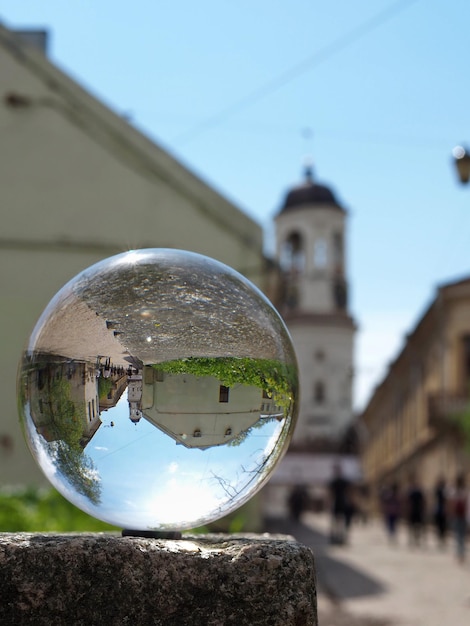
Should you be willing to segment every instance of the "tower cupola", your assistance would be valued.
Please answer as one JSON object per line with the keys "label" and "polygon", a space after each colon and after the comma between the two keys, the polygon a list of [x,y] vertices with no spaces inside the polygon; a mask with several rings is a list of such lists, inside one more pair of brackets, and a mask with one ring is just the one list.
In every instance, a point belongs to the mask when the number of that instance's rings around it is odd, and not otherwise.
{"label": "tower cupola", "polygon": [[277,245],[277,254],[281,269],[283,290],[280,308],[284,314],[329,314],[346,313],[347,303],[347,286],[345,276],[345,267],[344,236],[346,211],[337,200],[335,194],[328,186],[318,183],[314,179],[311,167],[306,167],[304,181],[288,191],[276,219]]}
{"label": "tower cupola", "polygon": [[305,177],[304,182],[288,191],[283,204],[281,208],[280,213],[301,208],[315,208],[328,206],[335,209],[344,210],[337,201],[333,191],[327,186],[318,183],[314,181],[313,171],[311,166],[307,166],[304,171]]}

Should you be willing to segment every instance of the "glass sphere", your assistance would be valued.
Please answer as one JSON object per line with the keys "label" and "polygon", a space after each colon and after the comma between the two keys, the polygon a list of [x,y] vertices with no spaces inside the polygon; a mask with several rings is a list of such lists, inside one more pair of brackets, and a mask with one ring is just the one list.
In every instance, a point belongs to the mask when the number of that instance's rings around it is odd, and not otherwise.
{"label": "glass sphere", "polygon": [[298,382],[295,354],[286,326],[266,297],[243,276],[220,262],[198,254],[172,249],[145,249],[116,255],[96,264],[76,276],[55,295],[36,324],[20,364],[18,384],[21,421],[30,450],[52,485],[75,505],[95,517],[123,528],[160,531],[181,530],[209,523],[238,508],[261,488],[282,456],[290,440],[296,419]]}

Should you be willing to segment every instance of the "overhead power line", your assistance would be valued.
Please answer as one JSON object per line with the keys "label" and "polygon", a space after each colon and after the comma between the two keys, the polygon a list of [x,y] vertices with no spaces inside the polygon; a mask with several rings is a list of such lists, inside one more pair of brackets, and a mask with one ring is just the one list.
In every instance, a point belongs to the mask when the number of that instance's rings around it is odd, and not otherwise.
{"label": "overhead power line", "polygon": [[338,37],[330,43],[303,60],[299,62],[237,101],[188,129],[174,138],[173,143],[181,145],[193,139],[207,130],[220,124],[233,115],[270,95],[298,77],[329,59],[372,32],[408,8],[419,0],[397,0],[384,9]]}

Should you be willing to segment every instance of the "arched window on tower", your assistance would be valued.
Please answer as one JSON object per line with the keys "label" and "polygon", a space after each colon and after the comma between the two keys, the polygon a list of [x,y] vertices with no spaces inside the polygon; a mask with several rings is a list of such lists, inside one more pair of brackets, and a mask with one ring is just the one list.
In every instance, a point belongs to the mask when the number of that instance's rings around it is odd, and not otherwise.
{"label": "arched window on tower", "polygon": [[319,238],[314,241],[313,258],[313,262],[315,269],[323,269],[327,266],[328,262],[328,246],[327,241],[323,238]]}
{"label": "arched window on tower", "polygon": [[292,232],[287,238],[282,245],[281,256],[281,267],[284,272],[292,274],[299,274],[303,272],[305,267],[305,255],[303,243],[301,235],[297,232]]}
{"label": "arched window on tower", "polygon": [[299,304],[299,290],[298,281],[305,268],[305,254],[303,242],[301,235],[297,232],[293,232],[287,237],[282,246],[280,260],[283,282],[283,294],[282,299],[285,306],[288,310],[296,309]]}

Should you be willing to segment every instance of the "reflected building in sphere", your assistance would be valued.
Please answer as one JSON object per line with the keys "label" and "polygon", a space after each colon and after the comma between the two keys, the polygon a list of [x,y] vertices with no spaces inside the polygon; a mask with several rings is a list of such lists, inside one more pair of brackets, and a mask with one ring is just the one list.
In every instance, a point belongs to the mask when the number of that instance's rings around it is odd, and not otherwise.
{"label": "reflected building in sphere", "polygon": [[282,421],[285,417],[283,408],[257,386],[237,384],[229,388],[212,376],[196,376],[189,374],[169,374],[149,366],[145,366],[142,399],[142,417],[167,434],[178,444],[190,448],[206,449],[227,444],[235,445],[244,440],[253,429],[273,420]]}
{"label": "reflected building in sphere", "polygon": [[276,217],[276,256],[280,271],[280,284],[277,305],[290,331],[297,354],[300,375],[301,399],[299,419],[290,449],[310,451],[337,451],[353,420],[352,395],[353,369],[353,347],[356,325],[349,312],[346,249],[346,211],[330,188],[316,182],[311,168],[306,168],[304,182],[289,190]]}

